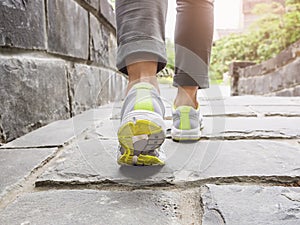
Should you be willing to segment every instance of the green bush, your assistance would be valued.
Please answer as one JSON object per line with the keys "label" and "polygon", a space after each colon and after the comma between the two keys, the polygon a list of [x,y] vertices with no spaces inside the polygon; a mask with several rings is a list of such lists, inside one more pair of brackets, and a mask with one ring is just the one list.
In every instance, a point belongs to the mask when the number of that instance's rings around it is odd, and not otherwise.
{"label": "green bush", "polygon": [[212,50],[210,76],[212,80],[221,79],[223,74],[228,71],[229,64],[234,61],[253,61],[259,63],[273,57],[293,43],[300,39],[300,0],[286,0],[285,6],[283,6],[278,3],[268,4],[259,4],[254,8],[253,12],[257,14],[261,15],[260,19],[252,25],[246,33],[242,34],[233,34],[225,37],[215,42]]}

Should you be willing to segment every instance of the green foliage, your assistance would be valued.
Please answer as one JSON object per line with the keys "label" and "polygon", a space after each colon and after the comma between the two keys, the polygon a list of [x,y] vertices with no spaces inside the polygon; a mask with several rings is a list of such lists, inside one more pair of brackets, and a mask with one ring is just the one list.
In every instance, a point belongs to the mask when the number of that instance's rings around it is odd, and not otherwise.
{"label": "green foliage", "polygon": [[252,25],[247,33],[243,34],[233,34],[216,41],[212,49],[211,64],[211,71],[210,75],[211,79],[221,79],[223,74],[228,71],[229,64],[234,61],[253,61],[259,63],[273,57],[293,43],[300,39],[300,0],[287,0],[285,7],[277,3],[269,4],[258,4],[253,11],[261,16],[259,20]]}

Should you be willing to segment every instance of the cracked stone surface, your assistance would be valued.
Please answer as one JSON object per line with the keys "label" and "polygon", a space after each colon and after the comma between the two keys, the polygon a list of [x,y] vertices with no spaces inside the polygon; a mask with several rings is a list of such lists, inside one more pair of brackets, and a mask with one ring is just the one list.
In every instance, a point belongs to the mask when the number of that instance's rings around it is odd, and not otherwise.
{"label": "cracked stone surface", "polygon": [[38,129],[0,147],[1,148],[9,148],[32,147],[63,146],[82,133],[88,129],[94,130],[92,129],[104,119],[109,118],[113,115],[113,105],[107,105],[107,106],[96,109],[89,110],[77,116],[67,120],[62,120],[54,122],[48,125]]}
{"label": "cracked stone surface", "polygon": [[[204,117],[204,128],[202,131],[202,138],[205,139],[228,139],[232,140],[243,139],[265,139],[284,138],[288,139],[295,138],[300,138],[300,128],[298,124],[300,124],[300,117],[261,117],[257,118],[251,117],[239,117],[235,118],[227,117]],[[108,119],[104,120],[96,126],[95,130],[91,130],[91,134],[97,135],[103,139],[107,139],[111,138],[116,139],[117,137],[117,133],[120,123],[118,119]],[[165,120],[167,131],[171,128],[172,124],[172,120]],[[170,136],[170,132],[167,132],[169,138]]]}
{"label": "cracked stone surface", "polygon": [[22,149],[4,150],[0,150],[0,197],[10,190],[15,187],[37,167],[45,160],[55,152],[56,148],[49,148],[47,149]]}
{"label": "cracked stone surface", "polygon": [[218,116],[237,117],[255,117],[258,115],[254,112],[249,107],[245,106],[233,106],[211,105],[209,106],[200,106],[201,112],[203,116],[215,117]]}
{"label": "cracked stone surface", "polygon": [[52,121],[60,119],[67,119],[70,112],[68,104],[67,85],[67,81],[64,62],[63,60],[51,59],[33,58],[18,56],[5,57],[1,56],[0,61],[0,111],[1,118],[4,135],[4,141],[8,142]]}
{"label": "cracked stone surface", "polygon": [[19,48],[28,49],[40,49],[44,50],[46,48],[45,43],[45,39],[46,39],[44,31],[45,27],[45,16],[44,7],[45,9],[44,1],[22,1],[2,0],[0,3],[0,13],[1,17],[0,24],[0,46],[11,46]]}
{"label": "cracked stone surface", "polygon": [[204,102],[200,105],[206,104],[205,105],[209,104],[210,105],[217,105],[236,106],[251,106],[249,105],[258,106],[299,106],[300,104],[299,97],[288,97],[290,98],[282,97],[274,97],[254,96],[235,96],[233,97],[227,97],[221,100],[201,101]]}
{"label": "cracked stone surface", "polygon": [[[192,208],[185,209],[192,204],[185,205],[183,198],[189,198],[187,192],[155,191],[107,191],[85,190],[60,190],[56,191],[47,191],[33,193],[29,193],[17,199],[9,206],[4,211],[0,212],[0,224],[42,224],[46,225],[59,224],[91,224],[95,225],[99,224],[109,224],[132,225],[147,224],[151,225],[156,224],[168,224],[173,225],[178,224],[193,224],[190,220],[197,216]],[[194,224],[201,224],[199,219]],[[194,199],[199,201],[200,197]],[[186,215],[182,215],[182,210]]]}
{"label": "cracked stone surface", "polygon": [[179,183],[205,180],[210,179],[215,180],[227,178],[253,182],[258,181],[263,182],[267,180],[271,180],[277,182],[287,179],[292,182],[300,178],[299,157],[300,159],[300,146],[274,141],[257,140],[251,141],[201,141],[197,143],[178,143],[167,140],[163,146],[166,156],[166,165],[162,167],[120,167],[116,162],[117,148],[118,144],[117,141],[92,139],[77,143],[77,144],[66,149],[56,162],[50,166],[48,170],[37,180],[37,185],[43,185],[57,183],[101,183],[109,182],[132,185],[139,185]]}
{"label": "cracked stone surface", "polygon": [[[6,203],[0,202],[0,224],[134,224],[175,224],[214,225],[218,224],[235,225],[270,224],[280,225],[284,224],[291,225],[298,224],[300,220],[300,131],[299,98],[262,97],[258,96],[228,97],[219,94],[225,91],[220,90],[210,97],[203,91],[200,96],[205,125],[202,139],[198,142],[183,143],[173,142],[169,137],[164,143],[162,147],[166,156],[166,165],[162,167],[120,167],[116,162],[118,147],[117,133],[121,107],[121,103],[117,102],[79,114],[71,119],[50,124],[3,146],[0,150],[0,192],[6,201],[8,191],[17,186],[20,191],[17,197]],[[25,180],[32,181],[32,187],[22,188],[24,178],[45,159],[57,149],[46,147],[55,146],[61,147],[53,159]],[[167,111],[166,122],[167,128],[171,128],[171,92],[175,90],[164,86],[162,92]],[[286,186],[296,186],[291,189]]]}
{"label": "cracked stone surface", "polygon": [[300,105],[298,106],[252,106],[251,108],[259,113],[263,114],[266,116],[277,116],[296,117],[300,117]]}
{"label": "cracked stone surface", "polygon": [[202,188],[202,194],[201,196],[204,208],[204,215],[202,223],[204,225],[217,225],[215,224],[238,225],[242,224],[245,225],[261,224],[276,225],[292,225],[299,224],[300,218],[300,188],[272,187],[253,186],[225,185],[207,185]]}
{"label": "cracked stone surface", "polygon": [[89,29],[88,16],[88,12],[75,2],[57,1],[47,1],[47,19],[48,27],[47,31],[48,39],[48,52],[70,56],[83,59],[88,59]]}

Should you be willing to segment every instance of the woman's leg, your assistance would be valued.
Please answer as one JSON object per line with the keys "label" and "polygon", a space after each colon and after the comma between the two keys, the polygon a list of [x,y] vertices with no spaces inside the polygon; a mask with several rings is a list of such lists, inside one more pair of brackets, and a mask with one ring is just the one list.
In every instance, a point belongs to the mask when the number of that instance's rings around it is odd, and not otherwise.
{"label": "woman's leg", "polygon": [[118,159],[118,164],[135,165],[163,165],[164,162],[158,149],[165,140],[164,105],[157,91],[158,87],[155,74],[166,66],[166,56],[164,39],[165,23],[167,8],[167,0],[116,0],[116,6],[118,50],[117,59],[117,66],[119,70],[129,76],[128,93],[124,100],[123,106],[121,110],[121,123],[118,132],[118,139],[121,147]]}
{"label": "woman's leg", "polygon": [[129,76],[129,81],[128,90],[136,83],[142,81],[149,82],[158,88],[156,77],[156,73],[165,67],[167,60],[165,49],[165,24],[167,9],[167,0],[116,0],[116,7],[117,31],[118,48],[117,61],[118,69]]}
{"label": "woman's leg", "polygon": [[175,102],[175,106],[187,105],[197,107],[196,93],[198,88],[205,88],[209,87],[208,70],[213,34],[213,0],[177,0],[177,16],[175,36],[175,49],[176,53],[175,60],[175,66],[176,68],[174,80],[174,86],[178,86],[178,93]]}

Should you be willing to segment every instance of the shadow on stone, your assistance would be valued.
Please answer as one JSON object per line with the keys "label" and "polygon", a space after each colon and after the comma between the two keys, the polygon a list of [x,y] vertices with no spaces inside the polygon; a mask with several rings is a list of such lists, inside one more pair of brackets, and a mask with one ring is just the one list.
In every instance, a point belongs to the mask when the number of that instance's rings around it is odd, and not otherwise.
{"label": "shadow on stone", "polygon": [[133,166],[121,166],[119,169],[119,171],[123,176],[137,180],[143,180],[155,175],[159,173],[163,167],[164,166],[147,166],[143,167]]}

